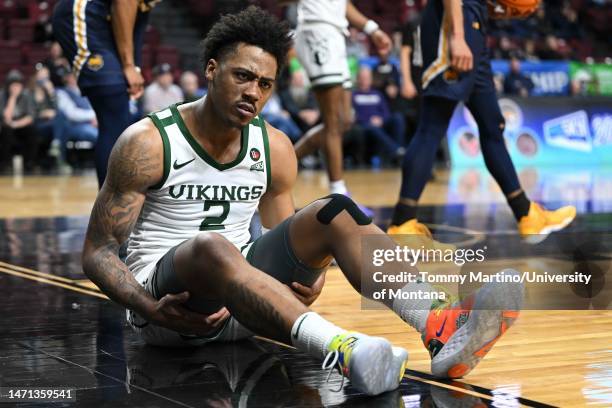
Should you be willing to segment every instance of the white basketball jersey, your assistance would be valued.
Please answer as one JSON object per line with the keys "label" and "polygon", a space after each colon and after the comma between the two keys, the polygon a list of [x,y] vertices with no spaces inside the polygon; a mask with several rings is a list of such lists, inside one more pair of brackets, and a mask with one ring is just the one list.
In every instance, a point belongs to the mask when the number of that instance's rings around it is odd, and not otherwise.
{"label": "white basketball jersey", "polygon": [[202,231],[213,231],[221,234],[241,250],[250,240],[249,228],[251,219],[257,208],[261,197],[265,192],[270,181],[270,167],[268,138],[263,119],[256,117],[242,131],[240,152],[231,163],[220,164],[209,155],[190,133],[178,112],[177,105],[172,106],[150,115],[162,138],[164,154],[164,175],[159,184],[149,189],[141,212],[129,239],[126,263],[131,272],[135,275],[145,269],[149,271],[168,250]]}
{"label": "white basketball jersey", "polygon": [[321,22],[328,23],[337,27],[342,31],[346,30],[348,26],[348,22],[346,18],[347,0],[300,0],[297,7],[297,11],[298,25],[309,23],[314,23]]}

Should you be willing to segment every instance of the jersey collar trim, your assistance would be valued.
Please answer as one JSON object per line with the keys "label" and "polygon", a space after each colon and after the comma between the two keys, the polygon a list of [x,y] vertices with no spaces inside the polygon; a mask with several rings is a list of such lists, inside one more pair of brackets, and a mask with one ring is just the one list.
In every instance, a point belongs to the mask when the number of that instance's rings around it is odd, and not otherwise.
{"label": "jersey collar trim", "polygon": [[211,166],[220,171],[226,170],[236,166],[243,161],[244,158],[248,149],[248,143],[250,123],[243,127],[241,135],[241,148],[236,158],[228,163],[219,163],[205,151],[205,150],[197,141],[189,131],[178,110],[177,107],[180,103],[169,106],[174,120],[183,135],[192,148],[198,155],[204,161]]}

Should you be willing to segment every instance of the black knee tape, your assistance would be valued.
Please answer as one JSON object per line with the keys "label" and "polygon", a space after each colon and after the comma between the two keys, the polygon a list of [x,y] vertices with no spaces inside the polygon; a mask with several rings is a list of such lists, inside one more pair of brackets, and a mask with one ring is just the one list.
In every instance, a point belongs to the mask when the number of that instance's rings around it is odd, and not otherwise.
{"label": "black knee tape", "polygon": [[371,218],[363,213],[352,199],[342,194],[330,194],[322,199],[331,199],[326,205],[317,212],[317,220],[323,224],[329,225],[331,222],[341,211],[345,210],[348,212],[358,225],[368,225],[372,222]]}

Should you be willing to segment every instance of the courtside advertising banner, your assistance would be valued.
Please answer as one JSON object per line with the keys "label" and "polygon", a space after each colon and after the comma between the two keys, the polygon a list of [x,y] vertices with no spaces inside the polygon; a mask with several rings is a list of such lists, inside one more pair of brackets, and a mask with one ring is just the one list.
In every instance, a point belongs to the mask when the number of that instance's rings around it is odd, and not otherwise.
{"label": "courtside advertising banner", "polygon": [[[569,95],[570,76],[569,73],[569,63],[564,61],[541,61],[537,62],[521,61],[521,73],[532,79],[534,86],[530,94],[532,96],[562,96]],[[494,76],[503,82],[503,78],[510,72],[510,62],[506,60],[492,60],[491,65]]]}
{"label": "courtside advertising banner", "polygon": [[[499,104],[505,119],[504,135],[507,147],[515,165],[576,165],[597,166],[612,163],[612,99],[603,97],[576,98],[564,97],[534,98],[511,98],[505,97],[499,99]],[[447,132],[450,156],[453,166],[485,166],[480,149],[479,132],[474,119],[467,108],[460,104],[455,111]]]}

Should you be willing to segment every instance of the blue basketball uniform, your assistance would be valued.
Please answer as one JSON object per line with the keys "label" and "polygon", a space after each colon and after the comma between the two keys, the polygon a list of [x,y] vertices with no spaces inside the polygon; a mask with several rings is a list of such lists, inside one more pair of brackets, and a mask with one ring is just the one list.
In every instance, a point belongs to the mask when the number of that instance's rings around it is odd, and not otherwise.
{"label": "blue basketball uniform", "polygon": [[[65,55],[71,64],[72,69],[78,77],[79,85],[83,91],[88,88],[100,86],[109,87],[120,86],[126,89],[127,84],[123,74],[121,62],[116,49],[111,23],[111,6],[112,0],[60,0],[55,9],[53,17],[53,28],[55,37],[62,47]],[[140,64],[140,52],[149,12],[160,0],[139,0],[138,11],[134,28],[133,41],[136,66]]]}
{"label": "blue basketball uniform", "polygon": [[436,96],[459,101],[467,101],[473,92],[495,92],[488,48],[486,42],[487,7],[485,0],[463,0],[462,5],[464,20],[465,41],[473,53],[473,68],[470,72],[459,73],[449,67],[451,61],[449,43],[450,27],[444,23],[444,8],[442,0],[430,0],[423,13],[421,23],[421,41],[424,70],[422,76],[423,96]]}

